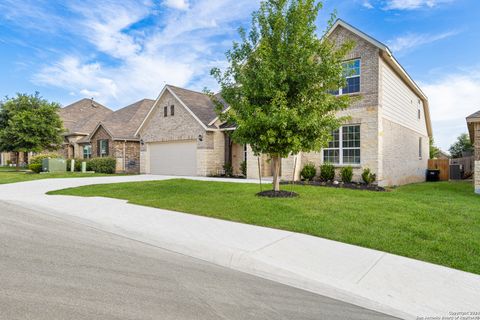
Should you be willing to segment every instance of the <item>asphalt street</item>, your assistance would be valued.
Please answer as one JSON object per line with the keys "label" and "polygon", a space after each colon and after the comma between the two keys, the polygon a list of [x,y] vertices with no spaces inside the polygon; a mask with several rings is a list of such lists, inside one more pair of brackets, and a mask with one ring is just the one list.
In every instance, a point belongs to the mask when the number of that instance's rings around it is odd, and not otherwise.
{"label": "asphalt street", "polygon": [[395,319],[388,316],[349,304],[215,265],[196,259],[171,252],[153,246],[44,214],[0,202],[0,319],[163,319],[206,319],[210,320],[221,319],[313,319]]}

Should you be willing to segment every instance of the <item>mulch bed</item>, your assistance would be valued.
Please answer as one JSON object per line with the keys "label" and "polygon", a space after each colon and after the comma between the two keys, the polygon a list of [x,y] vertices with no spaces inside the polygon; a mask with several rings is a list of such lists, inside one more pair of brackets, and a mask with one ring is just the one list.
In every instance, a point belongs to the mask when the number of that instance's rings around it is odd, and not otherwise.
{"label": "mulch bed", "polygon": [[[341,188],[353,189],[358,190],[364,190],[382,192],[388,191],[384,188],[373,184],[369,185],[362,183],[357,183],[353,182],[349,183],[345,183],[341,182],[335,183],[331,181],[326,182],[320,181],[297,181],[293,184],[298,185],[304,185],[324,187]],[[285,181],[281,184],[292,184],[292,181]]]}
{"label": "mulch bed", "polygon": [[266,190],[268,191],[263,191],[256,194],[256,195],[261,197],[278,198],[293,198],[298,196],[298,194],[294,192],[282,190],[278,191],[270,190]]}

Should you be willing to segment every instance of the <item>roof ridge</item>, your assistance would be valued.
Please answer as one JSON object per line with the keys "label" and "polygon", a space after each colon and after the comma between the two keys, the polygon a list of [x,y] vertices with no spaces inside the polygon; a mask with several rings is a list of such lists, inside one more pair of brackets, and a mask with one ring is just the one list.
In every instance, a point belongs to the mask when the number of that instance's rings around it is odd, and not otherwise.
{"label": "roof ridge", "polygon": [[202,92],[193,90],[191,89],[183,88],[181,87],[168,84],[165,86],[176,88],[183,90],[188,91],[199,94],[203,95],[208,96],[208,95]]}

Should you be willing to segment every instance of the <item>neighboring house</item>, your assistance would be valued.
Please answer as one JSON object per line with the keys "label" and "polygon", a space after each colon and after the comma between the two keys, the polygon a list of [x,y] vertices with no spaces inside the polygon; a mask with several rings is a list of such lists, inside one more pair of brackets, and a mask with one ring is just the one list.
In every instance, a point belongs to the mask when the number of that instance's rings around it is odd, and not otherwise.
{"label": "neighboring house", "polygon": [[140,173],[140,138],[135,134],[144,120],[147,114],[151,109],[155,101],[148,99],[144,99],[140,101],[109,114],[104,120],[97,123],[94,129],[90,131],[90,134],[77,142],[81,147],[82,158],[87,159],[94,157],[114,157],[117,161],[116,172],[135,173]]}
{"label": "neighboring house", "polygon": [[[362,97],[346,110],[339,112],[338,116],[350,116],[350,120],[332,135],[332,142],[324,150],[292,156],[282,160],[282,179],[298,178],[302,167],[309,162],[318,166],[325,162],[333,163],[338,169],[346,165],[354,167],[354,178],[359,181],[363,168],[369,168],[376,174],[379,185],[401,185],[425,180],[429,151],[429,139],[432,135],[432,131],[427,97],[396,60],[386,46],[339,19],[327,34],[330,39],[338,43],[353,39],[356,45],[345,61],[344,67],[348,70],[347,86],[334,94],[346,94]],[[255,157],[250,148],[232,143],[228,133],[236,128],[223,124],[217,117],[214,105],[206,94],[167,85],[162,91],[137,133],[142,138],[141,157],[141,172],[156,174],[189,175],[214,175],[222,173],[224,164],[231,163],[238,174],[241,161],[247,161],[247,177],[272,176],[271,163],[266,155]]]}
{"label": "neighboring house", "polygon": [[475,161],[474,178],[475,192],[480,195],[480,111],[479,111],[471,115],[466,118],[467,123],[470,137],[471,140],[474,145],[474,156]]}
{"label": "neighboring house", "polygon": [[204,176],[222,174],[224,163],[231,163],[237,175],[240,171],[240,163],[245,160],[244,146],[233,144],[229,138],[229,132],[233,129],[222,125],[215,111],[215,106],[208,95],[202,93],[176,87],[167,84],[160,94],[141,127],[137,133],[142,139],[141,156],[141,173],[179,175],[197,175]]}
{"label": "neighboring house", "polygon": [[87,138],[94,128],[98,125],[99,121],[102,121],[113,113],[113,111],[106,107],[91,99],[82,99],[67,106],[60,109],[59,114],[63,122],[66,131],[64,134],[64,141],[62,147],[58,152],[65,158],[83,158],[83,149],[78,142]]}
{"label": "neighboring house", "polygon": [[442,150],[439,150],[437,155],[436,158],[437,159],[451,159],[451,155],[448,153]]}

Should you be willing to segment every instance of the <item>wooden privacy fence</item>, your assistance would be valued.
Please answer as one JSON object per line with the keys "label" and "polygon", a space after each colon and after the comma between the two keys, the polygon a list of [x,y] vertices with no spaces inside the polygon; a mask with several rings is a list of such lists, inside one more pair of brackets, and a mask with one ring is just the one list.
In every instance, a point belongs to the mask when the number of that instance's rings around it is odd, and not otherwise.
{"label": "wooden privacy fence", "polygon": [[428,162],[428,168],[431,169],[439,169],[440,171],[440,175],[439,177],[441,181],[448,181],[449,179],[450,164],[450,160],[448,159],[429,159]]}

